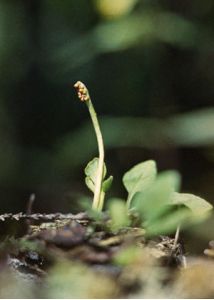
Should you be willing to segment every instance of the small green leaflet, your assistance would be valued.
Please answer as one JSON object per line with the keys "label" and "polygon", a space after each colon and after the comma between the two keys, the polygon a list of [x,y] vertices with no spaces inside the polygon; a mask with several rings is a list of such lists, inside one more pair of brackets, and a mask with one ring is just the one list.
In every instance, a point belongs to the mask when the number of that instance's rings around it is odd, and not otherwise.
{"label": "small green leaflet", "polygon": [[177,211],[175,211],[154,221],[147,225],[142,224],[144,225],[146,229],[146,235],[149,236],[157,235],[162,234],[168,234],[174,232],[178,226],[182,224],[182,226],[190,222],[190,220],[191,212],[185,208],[181,208]]}
{"label": "small green leaflet", "polygon": [[151,160],[149,160],[138,164],[132,168],[127,172],[125,174],[123,177],[123,183],[125,187],[128,192],[128,199],[127,203],[129,207],[133,197],[137,192],[141,192],[145,190],[150,186],[151,186],[155,179],[156,178],[157,170],[155,161]]}
{"label": "small green leaflet", "polygon": [[[87,165],[84,171],[85,171],[86,178],[85,176],[85,182],[88,188],[94,193],[96,180],[98,165],[99,159],[96,157],[90,161]],[[103,176],[102,180],[104,180],[102,183],[102,191],[105,192],[110,188],[113,180],[113,176],[111,176],[105,180],[104,179],[106,175],[107,171],[105,163],[104,164]]]}
{"label": "small green leaflet", "polygon": [[190,209],[194,216],[196,217],[200,217],[207,216],[207,214],[209,214],[213,208],[213,207],[210,203],[203,199],[199,197],[192,194],[184,193],[178,193],[174,192],[172,196],[169,204],[178,205],[183,205]]}
{"label": "small green leaflet", "polygon": [[169,208],[168,204],[173,193],[173,192],[178,190],[180,186],[180,176],[178,172],[174,171],[165,171],[160,173],[154,181],[151,187],[147,189],[142,192],[138,192],[134,197],[132,201],[133,205],[142,216],[142,219],[145,219],[150,222],[154,220],[154,221],[165,212],[167,212]]}
{"label": "small green leaflet", "polygon": [[107,192],[110,188],[112,184],[113,180],[113,176],[109,176],[106,180],[104,180],[102,184],[102,188],[103,192]]}
{"label": "small green leaflet", "polygon": [[178,206],[178,210],[166,215],[161,218],[156,220],[155,222],[151,222],[146,228],[147,235],[167,234],[174,231],[178,225],[182,225],[184,227],[190,224],[194,224],[203,221],[209,216],[213,208],[211,204],[205,200],[199,197],[192,194],[179,193],[175,192],[170,196],[169,204],[173,205]]}
{"label": "small green leaflet", "polygon": [[109,212],[111,220],[111,226],[112,230],[117,230],[124,227],[128,226],[130,223],[130,221],[127,213],[126,202],[119,198],[113,198],[109,200]]}

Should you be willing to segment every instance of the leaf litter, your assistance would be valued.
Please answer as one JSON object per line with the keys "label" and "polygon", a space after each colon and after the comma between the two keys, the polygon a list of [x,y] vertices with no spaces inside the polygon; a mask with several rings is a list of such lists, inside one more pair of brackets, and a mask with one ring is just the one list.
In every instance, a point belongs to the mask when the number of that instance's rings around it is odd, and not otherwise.
{"label": "leaf litter", "polygon": [[[167,236],[159,236],[148,239],[145,235],[145,231],[141,228],[124,228],[113,232],[108,229],[108,218],[104,217],[100,222],[90,219],[85,213],[76,215],[70,219],[52,218],[51,222],[44,218],[36,224],[31,224],[28,233],[20,238],[8,238],[1,242],[0,261],[0,276],[5,272],[12,295],[17,286],[22,283],[24,288],[23,295],[26,293],[35,297],[53,297],[53,294],[67,298],[76,296],[90,298],[115,298],[150,297],[159,298],[162,294],[166,299],[169,294],[178,297],[188,297],[194,295],[191,284],[191,278],[195,280],[199,277],[203,285],[211,279],[206,278],[214,271],[213,250],[213,242],[209,243],[211,248],[204,251],[208,258],[190,260],[185,268],[186,259],[183,245],[179,242],[174,249],[174,239]],[[197,297],[204,295],[209,297],[214,295],[214,290],[210,285],[203,291],[197,286]],[[0,297],[5,296],[5,286],[0,282]],[[78,285],[74,287],[71,283],[73,277]],[[203,279],[198,275],[203,269]],[[92,284],[100,287],[91,289]],[[54,284],[57,275],[60,280]]]}

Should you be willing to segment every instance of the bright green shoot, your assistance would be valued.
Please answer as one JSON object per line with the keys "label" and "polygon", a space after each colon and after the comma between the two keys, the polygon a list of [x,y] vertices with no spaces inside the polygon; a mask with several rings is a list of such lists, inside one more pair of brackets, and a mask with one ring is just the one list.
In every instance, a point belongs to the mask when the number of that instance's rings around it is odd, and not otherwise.
{"label": "bright green shoot", "polygon": [[[109,212],[112,226],[112,230],[117,230],[124,227],[133,225],[130,216],[134,212],[141,227],[145,229],[147,235],[150,236],[159,234],[170,233],[177,229],[176,233],[175,244],[178,238],[180,225],[185,226],[192,223],[199,222],[209,216],[213,206],[203,199],[194,195],[190,194],[179,193],[180,181],[180,176],[178,172],[172,170],[163,172],[158,174],[156,164],[152,159],[138,164],[125,173],[123,177],[123,183],[128,193],[127,200],[115,198],[109,200]],[[74,85],[77,90],[79,99],[87,105],[91,118],[95,132],[98,146],[99,158],[96,157],[89,162],[85,169],[85,182],[87,186],[94,194],[92,208],[95,212],[100,212],[103,210],[105,194],[110,187],[113,179],[112,175],[105,179],[107,172],[106,166],[104,160],[104,147],[102,134],[95,110],[87,88],[82,82],[79,81]]]}
{"label": "bright green shoot", "polygon": [[85,169],[86,180],[85,180],[88,187],[94,194],[93,202],[92,206],[93,210],[102,211],[104,203],[105,193],[110,186],[113,179],[112,175],[104,181],[106,174],[106,167],[104,161],[104,148],[103,139],[97,115],[90,97],[89,92],[86,86],[81,82],[77,81],[74,86],[77,90],[78,96],[81,101],[86,103],[88,108],[93,125],[95,132],[98,146],[99,158],[95,158],[89,162]]}

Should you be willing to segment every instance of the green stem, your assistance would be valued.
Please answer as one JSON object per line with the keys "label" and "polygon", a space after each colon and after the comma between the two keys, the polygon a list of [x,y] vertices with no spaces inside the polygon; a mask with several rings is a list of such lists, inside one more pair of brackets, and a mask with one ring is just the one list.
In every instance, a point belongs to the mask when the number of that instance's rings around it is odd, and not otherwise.
{"label": "green stem", "polygon": [[94,196],[93,201],[92,208],[96,210],[101,211],[103,207],[104,199],[103,194],[101,197],[101,191],[103,175],[104,163],[104,147],[102,135],[96,112],[94,108],[93,104],[90,98],[86,101],[92,121],[96,135],[98,146],[99,155],[98,166],[97,174],[96,178]]}
{"label": "green stem", "polygon": [[100,196],[99,204],[98,211],[102,211],[104,203],[105,193],[106,192],[101,191]]}

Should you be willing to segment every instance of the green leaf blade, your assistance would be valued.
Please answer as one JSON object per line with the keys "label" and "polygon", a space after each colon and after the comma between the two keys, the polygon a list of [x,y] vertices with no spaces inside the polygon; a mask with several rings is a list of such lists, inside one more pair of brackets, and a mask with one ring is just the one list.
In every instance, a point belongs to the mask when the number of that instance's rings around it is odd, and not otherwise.
{"label": "green leaf blade", "polygon": [[133,197],[137,192],[141,192],[147,189],[152,184],[155,179],[157,172],[156,164],[154,160],[149,160],[142,163],[138,164],[132,168],[127,172],[125,174],[123,177],[123,183],[125,187],[129,194],[128,199],[128,204],[129,206]]}
{"label": "green leaf blade", "polygon": [[210,214],[211,210],[212,212],[213,207],[210,203],[200,197],[196,196],[192,194],[184,193],[178,193],[174,192],[170,200],[170,204],[177,205],[183,205],[190,209],[193,215],[197,217],[205,217]]}
{"label": "green leaf blade", "polygon": [[190,217],[191,217],[191,212],[185,208],[182,208],[167,215],[162,218],[158,219],[154,222],[147,226],[145,226],[146,228],[146,234],[147,236],[151,236],[163,234],[169,234],[174,232],[178,226],[182,225],[183,226],[188,224],[192,221]]}
{"label": "green leaf blade", "polygon": [[125,201],[119,198],[113,198],[110,200],[109,207],[109,212],[111,220],[111,226],[112,230],[117,230],[124,227],[128,226],[130,223],[130,221],[128,217],[127,210],[126,206]]}
{"label": "green leaf blade", "polygon": [[[89,191],[90,189],[93,193],[95,189],[95,186],[97,175],[99,159],[96,157],[90,161],[85,168],[85,170],[84,171],[86,176],[85,181],[86,184],[89,189]],[[103,179],[105,178],[107,171],[105,163],[104,162],[103,176],[102,180]],[[110,182],[107,182],[106,184],[108,187],[108,183],[110,186]]]}
{"label": "green leaf blade", "polygon": [[85,177],[85,183],[89,190],[94,193],[95,187],[95,186],[93,182],[90,178],[91,177],[86,176],[88,177]]}
{"label": "green leaf blade", "polygon": [[154,221],[161,215],[169,210],[168,204],[171,197],[175,190],[178,190],[180,186],[180,176],[178,172],[174,171],[164,171],[158,175],[152,186],[143,192],[138,193],[133,199],[133,203],[138,211],[141,215],[141,218],[146,220],[149,222]]}
{"label": "green leaf blade", "polygon": [[102,186],[102,191],[106,193],[110,188],[112,184],[113,180],[113,176],[109,176],[106,180],[103,181]]}
{"label": "green leaf blade", "polygon": [[[97,172],[99,160],[100,159],[96,157],[90,161],[85,168],[85,170],[84,171],[86,176],[90,177],[93,182],[95,183],[96,181]],[[107,170],[106,171],[106,167],[104,163],[103,178],[105,178]]]}

